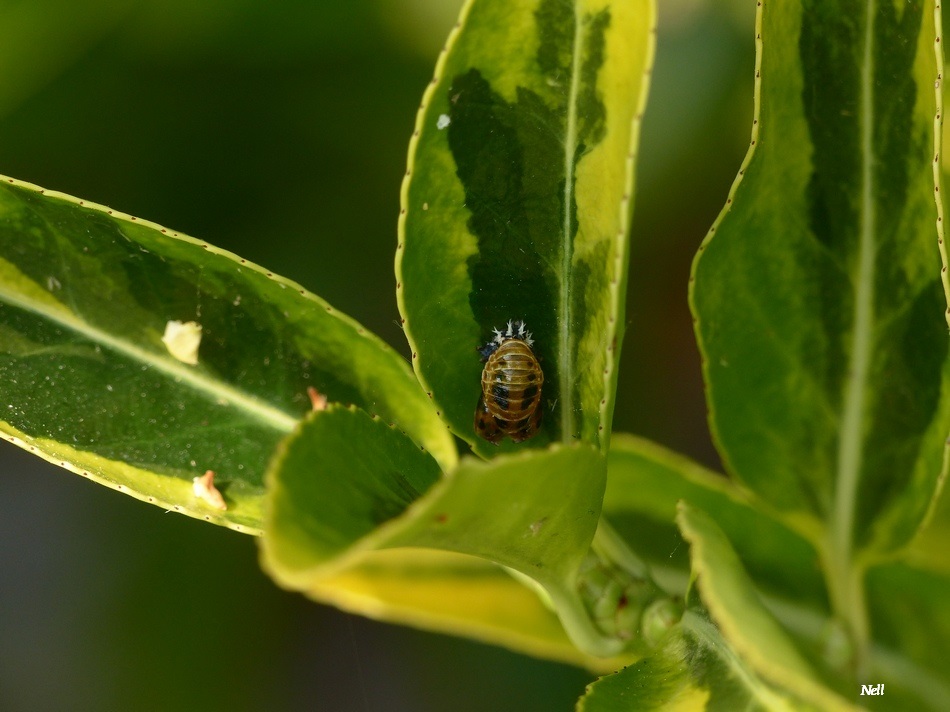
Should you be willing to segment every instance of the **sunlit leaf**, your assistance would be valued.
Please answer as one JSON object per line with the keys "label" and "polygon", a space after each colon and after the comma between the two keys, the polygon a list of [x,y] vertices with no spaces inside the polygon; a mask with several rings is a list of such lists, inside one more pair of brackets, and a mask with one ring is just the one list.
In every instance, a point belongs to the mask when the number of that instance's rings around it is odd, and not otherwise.
{"label": "sunlit leaf", "polygon": [[325,569],[341,568],[341,557],[352,556],[352,547],[375,548],[362,543],[383,524],[399,516],[440,478],[441,472],[435,460],[403,434],[358,409],[332,406],[326,410],[315,412],[302,422],[293,436],[284,441],[271,467],[264,538],[262,544],[264,563],[282,583],[297,589]]}
{"label": "sunlit leaf", "polygon": [[887,549],[906,542],[918,526],[933,495],[950,426],[950,375],[944,293],[941,288],[934,194],[934,86],[939,70],[933,52],[935,33],[932,3],[813,2],[760,5],[760,49],[753,145],[722,215],[710,232],[695,263],[692,301],[704,362],[713,429],[727,468],[777,508],[828,524],[829,556],[845,567],[853,549],[869,545]]}
{"label": "sunlit leaf", "polygon": [[[264,468],[277,444],[312,407],[307,389],[313,387],[332,401],[353,404],[398,425],[449,468],[455,461],[455,445],[405,363],[393,350],[303,288],[223,251],[136,218],[5,178],[0,187],[0,387],[4,408],[0,425],[7,439],[69,469],[160,506],[251,531],[259,529]],[[193,321],[201,330],[195,365],[176,340],[163,341],[168,323]],[[229,510],[220,513],[195,497],[191,480],[211,469]]]}
{"label": "sunlit leaf", "polygon": [[525,654],[581,666],[599,673],[611,672],[631,659],[595,657],[584,654],[570,641],[556,615],[534,592],[497,565],[475,557],[433,550],[404,548],[383,550],[365,555],[357,565],[323,579],[315,580],[305,592],[310,597],[354,613],[434,631],[464,636],[487,643],[503,646]]}
{"label": "sunlit leaf", "polygon": [[579,591],[588,554],[598,523],[606,468],[602,456],[588,446],[558,447],[546,452],[530,451],[485,462],[469,458],[440,480],[437,463],[404,435],[359,410],[333,407],[310,415],[283,445],[272,466],[262,549],[262,564],[281,585],[305,592],[354,565],[370,552],[405,547],[419,547],[476,556],[514,570],[537,588],[550,601],[575,644],[585,652],[607,656],[622,653],[628,642],[598,628]]}
{"label": "sunlit leaf", "polygon": [[263,542],[264,560],[282,582],[295,586],[340,568],[359,552],[385,548],[416,546],[475,555],[513,568],[540,581],[560,579],[574,572],[586,553],[597,525],[605,476],[603,459],[588,448],[567,448],[506,458],[490,464],[468,459],[442,479],[436,461],[404,435],[359,410],[334,407],[311,415],[285,444],[272,466],[267,535]]}
{"label": "sunlit leaf", "polygon": [[476,349],[511,320],[525,320],[544,371],[542,431],[529,444],[541,448],[552,440],[579,440],[605,448],[610,433],[618,351],[623,334],[627,247],[634,148],[653,48],[653,9],[651,0],[480,0],[467,3],[419,111],[403,193],[397,266],[397,292],[417,372],[453,431],[485,455],[499,452],[474,436],[473,417],[480,392],[481,365]]}

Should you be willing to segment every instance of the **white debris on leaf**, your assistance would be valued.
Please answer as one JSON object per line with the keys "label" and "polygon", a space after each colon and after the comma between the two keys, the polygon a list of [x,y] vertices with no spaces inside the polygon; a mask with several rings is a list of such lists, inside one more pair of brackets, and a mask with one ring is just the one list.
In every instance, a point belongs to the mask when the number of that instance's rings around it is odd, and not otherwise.
{"label": "white debris on leaf", "polygon": [[204,476],[193,478],[193,491],[196,496],[201,499],[213,508],[224,511],[227,507],[222,495],[214,485],[214,478],[215,474],[213,470],[207,470]]}
{"label": "white debris on leaf", "polygon": [[543,517],[529,525],[529,529],[532,536],[537,536],[543,527],[549,517]]}
{"label": "white debris on leaf", "polygon": [[320,393],[315,387],[308,386],[307,391],[312,407],[312,411],[322,411],[326,409],[328,401],[326,395]]}
{"label": "white debris on leaf", "polygon": [[191,365],[196,365],[198,361],[198,351],[202,336],[202,326],[196,322],[192,321],[183,323],[179,321],[168,321],[166,325],[162,340],[170,354],[179,361]]}
{"label": "white debris on leaf", "polygon": [[441,114],[437,120],[436,126],[438,130],[442,130],[449,126],[451,122],[450,117],[446,114]]}

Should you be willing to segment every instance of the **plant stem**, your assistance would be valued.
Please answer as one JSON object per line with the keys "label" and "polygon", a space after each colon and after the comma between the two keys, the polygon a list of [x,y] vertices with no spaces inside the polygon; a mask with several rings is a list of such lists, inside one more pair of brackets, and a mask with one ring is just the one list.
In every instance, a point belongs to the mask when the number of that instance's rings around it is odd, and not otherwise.
{"label": "plant stem", "polygon": [[852,658],[852,667],[857,681],[867,680],[869,672],[869,631],[866,599],[864,585],[864,569],[851,558],[843,560],[836,557],[841,553],[829,548],[824,554],[824,565],[833,611],[838,619],[844,624],[854,647]]}
{"label": "plant stem", "polygon": [[[588,564],[593,558],[597,562],[589,568],[583,566],[565,581],[549,581],[544,583],[544,587],[568,635],[578,648],[589,654],[603,657],[621,654],[642,642],[640,638],[641,616],[648,603],[665,597],[653,582],[643,561],[633,553],[624,541],[605,520],[601,519],[592,542]],[[622,594],[623,604],[618,597],[617,618],[608,618],[617,628],[604,627],[603,620],[598,620],[595,611],[598,603],[610,600],[610,586],[600,587],[598,577],[618,585],[613,593]],[[626,621],[621,614],[624,610],[636,613],[634,618]],[[599,601],[591,598],[590,589],[597,595],[603,594],[605,598]],[[588,591],[586,597],[582,590]]]}
{"label": "plant stem", "polygon": [[649,572],[647,566],[640,558],[636,556],[626,543],[605,519],[601,518],[592,543],[592,548],[602,554],[605,559],[614,563],[637,578],[642,579],[649,579]]}
{"label": "plant stem", "polygon": [[574,645],[587,654],[599,657],[610,657],[621,654],[627,646],[627,642],[614,637],[608,636],[595,625],[577,592],[575,586],[559,584],[545,586],[563,627]]}

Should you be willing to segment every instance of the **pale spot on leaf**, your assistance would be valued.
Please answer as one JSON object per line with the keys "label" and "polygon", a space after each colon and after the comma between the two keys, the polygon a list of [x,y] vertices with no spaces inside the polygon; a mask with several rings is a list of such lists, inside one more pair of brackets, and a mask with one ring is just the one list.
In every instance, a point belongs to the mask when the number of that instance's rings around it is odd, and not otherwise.
{"label": "pale spot on leaf", "polygon": [[183,323],[179,321],[168,321],[165,330],[162,340],[170,354],[179,361],[191,365],[196,365],[198,361],[198,351],[202,336],[202,329],[201,325],[193,321]]}
{"label": "pale spot on leaf", "polygon": [[204,475],[193,479],[193,491],[196,496],[201,499],[213,508],[224,511],[227,507],[222,495],[214,485],[214,480],[215,472],[208,469]]}
{"label": "pale spot on leaf", "polygon": [[309,386],[307,392],[310,399],[313,411],[321,411],[325,410],[328,402],[326,395],[320,393],[316,388]]}

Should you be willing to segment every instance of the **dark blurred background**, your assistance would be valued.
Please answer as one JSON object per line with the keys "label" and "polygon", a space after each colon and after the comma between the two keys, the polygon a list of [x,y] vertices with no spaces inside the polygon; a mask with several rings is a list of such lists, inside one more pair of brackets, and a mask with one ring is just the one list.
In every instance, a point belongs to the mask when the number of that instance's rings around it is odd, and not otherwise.
{"label": "dark blurred background", "polygon": [[[0,173],[114,207],[219,245],[302,283],[407,353],[397,319],[392,268],[399,189],[418,103],[461,0],[57,0],[0,0]],[[58,710],[269,710],[394,711],[570,710],[590,677],[585,671],[523,657],[502,649],[351,617],[277,589],[258,568],[255,540],[140,503],[0,443],[0,711]],[[752,111],[754,0],[661,0],[659,45],[640,157],[624,356],[615,426],[662,442],[715,467],[716,459],[707,432],[699,364],[685,298],[691,256],[720,208],[747,147]]]}

